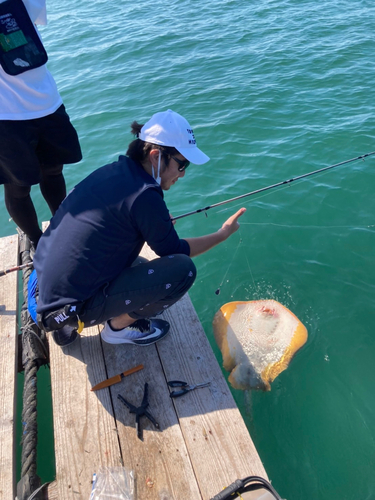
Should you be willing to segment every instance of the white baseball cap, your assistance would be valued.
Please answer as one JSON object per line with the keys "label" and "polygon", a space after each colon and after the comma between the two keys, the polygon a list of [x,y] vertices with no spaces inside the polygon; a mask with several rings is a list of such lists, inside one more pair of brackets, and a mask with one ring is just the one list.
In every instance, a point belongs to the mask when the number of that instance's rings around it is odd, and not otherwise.
{"label": "white baseball cap", "polygon": [[210,158],[197,147],[195,137],[192,129],[187,120],[177,113],[169,109],[163,112],[159,112],[153,115],[149,121],[143,126],[140,132],[139,138],[144,141],[153,144],[173,147],[188,160],[193,163],[199,165],[208,162]]}

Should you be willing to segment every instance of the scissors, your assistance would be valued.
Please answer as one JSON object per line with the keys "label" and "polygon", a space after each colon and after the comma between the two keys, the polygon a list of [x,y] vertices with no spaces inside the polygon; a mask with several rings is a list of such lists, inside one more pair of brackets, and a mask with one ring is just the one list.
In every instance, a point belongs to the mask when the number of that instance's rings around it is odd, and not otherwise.
{"label": "scissors", "polygon": [[181,387],[181,390],[171,392],[170,395],[171,398],[176,398],[184,395],[190,391],[194,390],[195,389],[209,386],[211,382],[209,382],[193,385],[188,385],[187,382],[175,380],[167,382],[168,386],[173,388],[177,387]]}

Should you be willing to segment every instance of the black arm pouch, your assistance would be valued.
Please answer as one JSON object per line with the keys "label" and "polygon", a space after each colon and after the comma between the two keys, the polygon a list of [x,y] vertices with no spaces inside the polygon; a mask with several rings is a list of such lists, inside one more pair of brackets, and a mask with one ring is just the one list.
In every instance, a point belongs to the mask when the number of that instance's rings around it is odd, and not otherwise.
{"label": "black arm pouch", "polygon": [[48,57],[43,45],[23,3],[22,0],[7,0],[0,4],[0,63],[5,72],[13,76],[44,65],[47,61]]}
{"label": "black arm pouch", "polygon": [[83,308],[84,302],[78,302],[71,305],[69,304],[65,306],[58,310],[43,313],[42,315],[38,315],[38,324],[39,328],[43,329],[47,332],[60,329],[67,325],[71,326],[78,327],[79,314],[80,314]]}

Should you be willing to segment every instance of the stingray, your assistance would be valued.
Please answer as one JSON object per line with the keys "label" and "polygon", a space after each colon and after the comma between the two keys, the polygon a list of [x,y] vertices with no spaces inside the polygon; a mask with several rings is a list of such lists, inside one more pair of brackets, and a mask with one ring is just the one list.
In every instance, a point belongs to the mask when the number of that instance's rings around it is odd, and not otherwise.
{"label": "stingray", "polygon": [[233,388],[245,390],[251,389],[270,390],[272,381],[283,371],[287,368],[293,356],[307,342],[307,329],[292,312],[278,302],[271,300],[259,300],[255,301],[238,301],[224,304],[215,315],[213,321],[213,329],[216,342],[223,356],[223,366],[230,374],[228,379]]}

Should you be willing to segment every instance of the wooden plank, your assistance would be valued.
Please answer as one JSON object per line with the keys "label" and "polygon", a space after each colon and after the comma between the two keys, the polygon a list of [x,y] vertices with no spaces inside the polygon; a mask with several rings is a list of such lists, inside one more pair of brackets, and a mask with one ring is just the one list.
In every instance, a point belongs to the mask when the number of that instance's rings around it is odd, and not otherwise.
{"label": "wooden plank", "polygon": [[[143,363],[144,369],[123,380],[111,388],[123,458],[125,467],[135,473],[137,492],[136,498],[145,500],[192,499],[197,500],[201,498],[190,460],[173,405],[171,400],[155,345],[146,347],[125,345],[114,346],[103,343],[109,375],[112,376],[128,368]],[[141,420],[141,425],[143,432],[143,442],[137,436],[135,426],[135,417],[117,397],[119,393],[134,406],[140,406],[142,401],[145,381],[149,384],[149,410],[160,426],[160,431],[144,416]],[[168,344],[168,337],[158,342]]]}
{"label": "wooden plank", "polygon": [[188,295],[165,312],[166,319],[174,326],[169,345],[163,344],[158,345],[159,354],[168,380],[181,379],[193,384],[210,381],[209,387],[196,390],[174,401],[180,424],[203,498],[209,499],[235,480],[252,475],[258,475],[267,479],[267,475],[247,429],[207,339]]}
{"label": "wooden plank", "polygon": [[[185,297],[163,314],[171,324],[171,332],[166,338],[151,347],[101,344],[98,327],[85,330],[81,340],[63,350],[50,341],[51,357],[51,370],[56,456],[56,481],[49,489],[48,499],[89,498],[92,475],[102,465],[123,465],[126,469],[134,471],[136,480],[136,497],[147,500],[192,499],[209,499],[235,479],[255,474],[268,478],[189,298]],[[141,405],[145,381],[149,384],[149,410],[160,425],[159,431],[144,416],[141,421],[143,440],[136,438],[135,418],[117,397],[119,393],[135,406]],[[176,400],[170,398],[166,380],[181,379],[194,383],[211,380],[210,387],[192,392]],[[142,363],[145,368],[107,389],[93,393],[89,390],[92,385]],[[153,254],[146,250],[146,255],[152,258]]]}
{"label": "wooden plank", "polygon": [[[15,430],[17,375],[18,344],[17,339],[18,334],[16,317],[17,313],[17,285],[18,279],[17,272],[13,272],[0,278],[0,382],[0,496],[0,500],[15,499]],[[17,265],[18,249],[18,236],[14,235],[0,239],[0,271]]]}
{"label": "wooden plank", "polygon": [[[235,480],[252,475],[259,475],[267,479],[267,475],[254,445],[238,409],[189,297],[188,294],[163,314],[171,325],[171,334],[164,341],[156,344],[167,380],[184,380],[192,384],[210,381],[211,385],[207,388],[199,389],[174,400],[177,413],[188,451],[203,499],[209,499]],[[141,253],[148,258],[153,258],[154,254],[145,247]]]}
{"label": "wooden plank", "polygon": [[48,498],[61,500],[70,499],[88,499],[92,488],[92,475],[102,466],[121,466],[121,452],[119,446],[109,389],[98,391],[90,391],[92,386],[107,378],[107,376],[98,327],[93,327],[84,330],[80,338],[70,346],[63,348],[57,346],[49,336],[55,448],[56,466],[56,482],[48,488]]}

